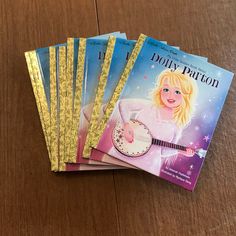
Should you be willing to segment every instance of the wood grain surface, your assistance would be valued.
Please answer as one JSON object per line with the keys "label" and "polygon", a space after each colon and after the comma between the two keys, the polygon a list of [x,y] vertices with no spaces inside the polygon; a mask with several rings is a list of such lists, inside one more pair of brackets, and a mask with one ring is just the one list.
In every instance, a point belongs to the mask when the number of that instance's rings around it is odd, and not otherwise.
{"label": "wood grain surface", "polygon": [[188,52],[208,57],[209,61],[236,73],[236,0],[230,0],[135,0],[83,0],[0,0],[0,7],[0,130],[0,235],[90,235],[142,235],[236,235],[236,147],[236,83],[235,78],[229,93],[195,191],[191,193],[144,172],[132,170],[104,171],[56,174],[49,171],[47,151],[24,57],[24,51],[55,44],[65,42],[67,37],[85,37],[117,30],[126,32],[130,39],[136,39],[141,32],[161,40],[166,40],[169,44],[179,46]]}

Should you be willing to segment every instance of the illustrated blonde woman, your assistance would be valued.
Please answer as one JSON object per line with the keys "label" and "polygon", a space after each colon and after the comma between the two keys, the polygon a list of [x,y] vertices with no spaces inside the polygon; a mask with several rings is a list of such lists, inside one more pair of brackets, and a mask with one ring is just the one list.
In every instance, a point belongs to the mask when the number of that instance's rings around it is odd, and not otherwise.
{"label": "illustrated blonde woman", "polygon": [[[153,140],[161,140],[176,145],[181,137],[183,131],[189,124],[193,115],[195,101],[198,89],[194,80],[187,75],[183,74],[179,71],[172,72],[168,70],[165,70],[158,76],[156,85],[152,93],[152,101],[140,99],[124,99],[119,102],[118,107],[122,123],[123,136],[127,142],[127,144],[135,142],[135,138],[134,125],[131,125],[131,120],[138,121],[137,125],[143,124],[151,134]],[[144,153],[139,159],[140,162],[144,157],[150,165],[149,168],[157,175],[159,175],[161,167],[164,161],[172,157],[176,157],[179,153],[190,158],[195,154],[195,150],[187,147],[184,149],[178,148],[180,149],[171,148],[167,145],[161,145],[162,143],[159,145],[151,145],[147,152]],[[143,144],[140,142],[136,145],[139,146]],[[118,141],[118,148],[120,147],[119,140]]]}

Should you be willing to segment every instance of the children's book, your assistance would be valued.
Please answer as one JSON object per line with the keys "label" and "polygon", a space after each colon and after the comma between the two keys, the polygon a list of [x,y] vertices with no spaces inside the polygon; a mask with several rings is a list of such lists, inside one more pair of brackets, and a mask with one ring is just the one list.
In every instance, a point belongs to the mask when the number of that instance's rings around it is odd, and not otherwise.
{"label": "children's book", "polygon": [[104,115],[96,131],[93,147],[115,158],[190,190],[194,189],[219,117],[233,77],[233,73],[197,58],[144,35],[141,35],[133,50],[130,58],[108,105]]}

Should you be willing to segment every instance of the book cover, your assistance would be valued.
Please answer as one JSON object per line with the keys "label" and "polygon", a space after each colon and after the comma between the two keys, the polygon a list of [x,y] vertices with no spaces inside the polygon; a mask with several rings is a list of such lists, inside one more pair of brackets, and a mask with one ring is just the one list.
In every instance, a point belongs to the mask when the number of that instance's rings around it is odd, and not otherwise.
{"label": "book cover", "polygon": [[96,132],[98,139],[93,146],[97,149],[129,164],[181,186],[189,190],[193,190],[196,184],[205,157],[233,77],[232,73],[160,42],[141,34],[112,97],[111,102],[107,107],[106,112]]}

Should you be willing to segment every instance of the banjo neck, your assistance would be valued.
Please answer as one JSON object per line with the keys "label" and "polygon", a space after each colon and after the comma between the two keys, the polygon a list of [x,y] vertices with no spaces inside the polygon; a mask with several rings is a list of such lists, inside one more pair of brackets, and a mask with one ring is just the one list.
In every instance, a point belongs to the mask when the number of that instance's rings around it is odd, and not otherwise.
{"label": "banjo neck", "polygon": [[152,144],[155,145],[166,147],[179,150],[186,151],[186,147],[184,146],[179,145],[171,143],[157,139],[152,138],[154,139],[152,139]]}

